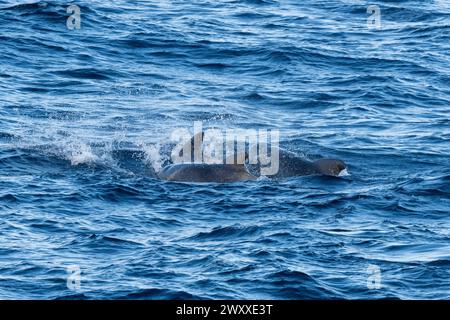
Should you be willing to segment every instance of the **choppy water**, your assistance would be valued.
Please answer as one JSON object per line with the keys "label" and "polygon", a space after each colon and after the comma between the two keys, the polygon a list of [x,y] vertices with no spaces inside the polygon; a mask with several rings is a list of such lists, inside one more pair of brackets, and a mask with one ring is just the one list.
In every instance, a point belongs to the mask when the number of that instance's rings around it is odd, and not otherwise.
{"label": "choppy water", "polygon": [[[76,1],[81,9],[81,30],[67,30],[67,1],[41,1],[28,3],[0,0],[0,298],[60,298],[273,298],[277,299],[340,298],[450,298],[450,25],[450,1],[303,1],[285,0],[199,1]],[[267,180],[223,185],[197,185],[162,182],[152,177],[150,168],[159,166],[155,144],[164,144],[175,127],[190,128],[195,120],[221,128],[280,129],[283,147],[308,157],[335,157],[347,161],[351,175],[345,178],[301,177],[278,181]],[[367,29],[368,4],[380,5],[382,30]],[[81,280],[79,291],[67,288],[68,265],[80,266]],[[368,289],[367,282],[375,269],[380,268],[381,289]]]}

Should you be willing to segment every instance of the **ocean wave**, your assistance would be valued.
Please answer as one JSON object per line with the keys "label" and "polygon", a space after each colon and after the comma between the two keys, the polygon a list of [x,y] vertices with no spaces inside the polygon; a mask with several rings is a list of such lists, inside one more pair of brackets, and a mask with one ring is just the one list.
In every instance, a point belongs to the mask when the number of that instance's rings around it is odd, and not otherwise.
{"label": "ocean wave", "polygon": [[[227,1],[80,1],[81,19],[80,30],[67,29],[68,3],[59,0],[26,2],[0,0],[0,94],[0,298],[16,299],[448,299],[449,187],[448,108],[450,101],[448,63],[449,1],[380,1],[381,29],[367,29],[367,5],[350,1],[285,1],[265,0]],[[229,184],[173,183],[156,179],[158,171],[170,162],[171,133],[180,127],[192,131],[193,121],[202,121],[205,129],[280,129],[281,146],[312,161],[321,157],[344,159],[351,175],[337,178],[310,176],[276,181],[269,179]],[[74,291],[67,287],[67,265],[81,268],[81,290]],[[375,265],[381,272],[381,289],[367,287],[368,273]]]}

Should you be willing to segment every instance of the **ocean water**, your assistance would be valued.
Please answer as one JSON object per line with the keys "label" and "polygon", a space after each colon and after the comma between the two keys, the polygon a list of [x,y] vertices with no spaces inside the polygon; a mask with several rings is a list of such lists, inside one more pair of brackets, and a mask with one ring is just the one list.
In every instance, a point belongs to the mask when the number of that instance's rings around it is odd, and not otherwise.
{"label": "ocean water", "polygon": [[[244,0],[75,1],[81,10],[79,30],[66,27],[68,1],[14,1],[0,1],[0,299],[450,299],[450,1]],[[307,158],[332,157],[347,162],[350,175],[340,178],[314,176],[224,184],[198,184],[163,182],[153,176],[165,159],[160,147],[166,144],[175,128],[192,128],[193,121],[202,121],[205,128],[279,129],[283,147]],[[367,7],[376,4],[380,10],[380,28],[369,28]]]}

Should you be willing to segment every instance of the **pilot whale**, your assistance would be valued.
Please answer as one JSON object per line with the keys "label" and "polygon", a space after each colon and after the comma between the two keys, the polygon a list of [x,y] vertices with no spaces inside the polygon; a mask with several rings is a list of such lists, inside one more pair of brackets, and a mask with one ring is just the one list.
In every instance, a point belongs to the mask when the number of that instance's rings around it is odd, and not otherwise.
{"label": "pilot whale", "polygon": [[[245,162],[240,164],[230,164],[226,163],[215,164],[192,162],[174,163],[168,163],[156,174],[160,179],[169,181],[192,182],[216,182],[221,183],[256,180],[261,176],[263,166],[259,161],[255,164],[249,163],[249,155],[246,149],[242,155],[235,158],[245,159]],[[297,176],[316,175],[339,176],[346,173],[346,165],[343,161],[335,159],[319,159],[315,161],[308,160],[290,151],[277,147],[271,146],[272,154],[275,149],[278,156],[278,169],[275,174],[265,175],[269,178],[276,180]],[[190,148],[193,155],[195,146],[194,139],[203,139],[204,131],[195,135],[185,143],[182,149],[177,151],[180,157],[183,151]],[[191,161],[195,160],[191,157]]]}
{"label": "pilot whale", "polygon": [[[279,148],[278,155],[279,153],[279,169],[275,175],[268,176],[273,179],[282,179],[295,176],[318,175],[337,176],[345,174],[347,166],[343,161],[336,159],[329,159],[325,158],[312,161],[306,159],[292,152]],[[249,169],[251,170],[252,166],[248,165]],[[256,165],[256,171],[260,168]]]}
{"label": "pilot whale", "polygon": [[[174,164],[166,164],[157,174],[160,179],[169,181],[192,182],[214,182],[221,183],[256,180],[261,176],[261,163],[252,164],[248,163],[248,154],[246,151],[243,157],[246,161],[244,164],[214,164],[189,162]],[[336,159],[319,159],[315,161],[310,161],[294,153],[277,147],[278,161],[278,169],[276,173],[266,177],[276,180],[297,176],[316,175],[339,176],[345,174],[347,166],[343,161]],[[188,148],[191,143],[194,137],[187,144]]]}
{"label": "pilot whale", "polygon": [[[249,166],[236,164],[217,164],[195,163],[182,163],[165,166],[158,174],[158,178],[169,181],[190,182],[212,182],[223,183],[245,181],[255,180],[259,178],[257,168],[252,170]],[[267,177],[278,180],[285,178],[297,176],[315,175],[339,176],[346,171],[346,165],[343,161],[335,159],[320,159],[313,162],[298,157],[288,156],[280,157],[280,168],[277,174]]]}

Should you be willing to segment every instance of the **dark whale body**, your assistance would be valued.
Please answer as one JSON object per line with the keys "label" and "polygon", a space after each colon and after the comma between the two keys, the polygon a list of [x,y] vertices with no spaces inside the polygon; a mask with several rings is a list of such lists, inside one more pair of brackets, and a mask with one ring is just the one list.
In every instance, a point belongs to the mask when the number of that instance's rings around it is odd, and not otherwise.
{"label": "dark whale body", "polygon": [[273,179],[282,179],[295,176],[318,175],[338,176],[346,167],[346,165],[343,161],[334,159],[321,159],[314,161],[310,161],[292,152],[279,148],[279,171],[274,175],[268,176]]}
{"label": "dark whale body", "polygon": [[[307,160],[301,157],[296,154],[279,148],[279,167],[277,173],[268,177],[275,179],[282,179],[294,176],[300,176],[311,175],[320,173],[316,167],[313,162]],[[249,171],[259,176],[260,164],[255,165],[248,165]]]}
{"label": "dark whale body", "polygon": [[[216,182],[221,183],[243,181],[254,180],[260,177],[261,164],[249,164],[247,151],[244,156],[247,164],[222,164],[192,163],[171,164],[165,165],[158,174],[159,178],[170,181],[195,182]],[[322,175],[337,176],[346,169],[346,165],[343,161],[334,159],[321,159],[314,161],[310,161],[291,152],[278,147],[278,171],[272,175],[268,175],[269,178],[277,180],[295,176],[318,175]],[[196,135],[185,145],[191,148],[191,154],[193,154],[194,142]],[[181,150],[179,156],[183,155]]]}
{"label": "dark whale body", "polygon": [[190,163],[184,163],[182,164],[176,164],[168,166],[162,169],[158,174],[161,179],[170,181],[191,182],[215,182],[222,183],[254,180],[258,178],[249,173],[246,169],[244,165],[216,164]]}
{"label": "dark whale body", "polygon": [[[243,181],[256,180],[260,175],[260,165],[226,164],[187,163],[167,165],[158,174],[159,178],[170,181],[191,182],[213,182],[222,183]],[[296,176],[302,176],[318,174],[324,175],[337,176],[347,167],[342,160],[328,159],[320,159],[313,162],[305,159],[293,153],[280,149],[279,154],[279,169],[277,173],[268,177],[275,180]]]}

